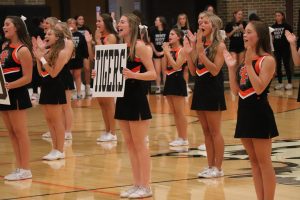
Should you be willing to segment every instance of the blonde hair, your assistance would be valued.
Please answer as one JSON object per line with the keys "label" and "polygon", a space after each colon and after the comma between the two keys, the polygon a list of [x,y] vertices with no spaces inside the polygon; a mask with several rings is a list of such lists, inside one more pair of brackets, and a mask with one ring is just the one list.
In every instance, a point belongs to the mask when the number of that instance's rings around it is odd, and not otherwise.
{"label": "blonde hair", "polygon": [[190,28],[188,17],[185,13],[182,13],[178,15],[177,20],[177,24],[176,25],[179,30],[181,30],[182,27],[181,26],[179,21],[180,17],[183,17],[181,16],[185,17],[186,21],[185,27],[186,25],[187,29],[191,29]]}
{"label": "blonde hair", "polygon": [[212,13],[208,12],[203,12],[203,17],[207,17],[211,23],[212,25],[212,32],[209,39],[212,43],[211,44],[208,48],[208,55],[207,55],[210,60],[213,61],[215,57],[217,52],[217,48],[219,44],[223,41],[220,32],[221,27],[222,29],[223,24],[222,20],[216,15]]}
{"label": "blonde hair", "polygon": [[55,25],[58,25],[63,33],[65,37],[66,38],[72,40],[72,33],[69,28],[67,24],[68,23],[63,22],[59,22]]}
{"label": "blonde hair", "polygon": [[64,49],[65,46],[64,35],[63,31],[55,27],[48,30],[49,31],[53,31],[54,35],[59,38],[58,39],[53,46],[51,46],[49,53],[46,59],[51,67],[55,67],[54,66],[58,57],[60,51]]}
{"label": "blonde hair", "polygon": [[139,37],[140,37],[140,33],[139,29],[140,19],[135,15],[131,13],[126,14],[122,15],[128,19],[128,21],[130,32],[130,42],[129,57],[133,60],[135,56],[135,49],[136,43]]}
{"label": "blonde hair", "polygon": [[55,17],[48,17],[44,20],[47,21],[50,25],[50,27],[51,29],[55,27],[54,26],[60,21]]}

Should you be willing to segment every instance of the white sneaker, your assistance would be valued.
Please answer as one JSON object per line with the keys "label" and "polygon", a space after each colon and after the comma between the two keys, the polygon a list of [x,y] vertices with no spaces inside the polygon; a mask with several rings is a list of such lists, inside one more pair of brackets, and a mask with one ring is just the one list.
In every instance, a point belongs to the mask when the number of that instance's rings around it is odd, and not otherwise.
{"label": "white sneaker", "polygon": [[150,187],[140,187],[136,190],[134,190],[136,191],[132,193],[128,196],[129,200],[131,198],[144,198],[151,197],[152,195],[152,191]]}
{"label": "white sneaker", "polygon": [[71,99],[74,100],[79,100],[83,98],[83,95],[81,94],[77,94],[76,92],[72,95]]}
{"label": "white sneaker", "polygon": [[65,132],[65,140],[72,140],[72,133],[70,132]]}
{"label": "white sneaker", "polygon": [[201,178],[203,178],[205,174],[206,174],[213,168],[205,167],[202,171],[198,173],[198,177]]}
{"label": "white sneaker", "polygon": [[57,150],[53,149],[50,153],[43,157],[43,160],[47,160],[51,161],[53,160],[64,159],[65,157],[65,153],[63,152],[61,152]]}
{"label": "white sneaker", "polygon": [[206,148],[205,144],[202,144],[198,146],[198,150],[202,151],[206,151]]}
{"label": "white sneaker", "polygon": [[184,140],[181,138],[176,138],[176,139],[168,144],[171,146],[185,146],[189,145],[189,144],[188,140]]}
{"label": "white sneaker", "polygon": [[116,141],[117,139],[117,135],[114,135],[109,132],[104,132],[106,133],[102,133],[98,139],[97,137],[97,141],[99,142],[103,142]]}
{"label": "white sneaker", "polygon": [[122,198],[128,198],[130,194],[131,194],[140,188],[138,187],[140,186],[131,186],[131,187],[123,191],[121,191],[120,196]]}
{"label": "white sneaker", "polygon": [[284,86],[284,84],[282,83],[280,83],[276,85],[274,89],[277,90],[279,90],[283,88]]}
{"label": "white sneaker", "polygon": [[31,170],[20,169],[16,169],[15,171],[10,174],[5,176],[4,179],[10,181],[15,181],[27,179],[31,179],[32,177],[32,175]]}
{"label": "white sneaker", "polygon": [[285,89],[288,90],[289,90],[293,89],[293,85],[290,83],[289,83],[285,85]]}
{"label": "white sneaker", "polygon": [[43,134],[42,135],[43,138],[51,138],[51,134],[50,131],[48,131]]}
{"label": "white sneaker", "polygon": [[204,173],[202,177],[205,178],[214,178],[223,177],[224,175],[224,174],[223,170],[219,170],[215,167],[211,167],[213,168],[209,168],[211,169],[206,172],[208,173]]}
{"label": "white sneaker", "polygon": [[39,95],[37,93],[33,93],[31,96],[31,100],[38,100],[39,99]]}

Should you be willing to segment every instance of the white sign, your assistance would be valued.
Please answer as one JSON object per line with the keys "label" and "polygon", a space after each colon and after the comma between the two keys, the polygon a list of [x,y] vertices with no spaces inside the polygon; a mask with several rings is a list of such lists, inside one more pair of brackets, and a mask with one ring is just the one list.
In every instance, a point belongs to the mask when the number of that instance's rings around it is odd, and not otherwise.
{"label": "white sign", "polygon": [[3,74],[2,67],[0,67],[0,104],[9,105],[10,105],[10,101],[7,89],[5,87],[5,79]]}
{"label": "white sign", "polygon": [[122,69],[126,67],[127,59],[127,48],[126,44],[114,44],[110,45],[95,45],[95,64],[94,68],[96,72],[96,75],[94,79],[93,86],[93,97],[123,97],[125,88],[125,79],[122,74]]}

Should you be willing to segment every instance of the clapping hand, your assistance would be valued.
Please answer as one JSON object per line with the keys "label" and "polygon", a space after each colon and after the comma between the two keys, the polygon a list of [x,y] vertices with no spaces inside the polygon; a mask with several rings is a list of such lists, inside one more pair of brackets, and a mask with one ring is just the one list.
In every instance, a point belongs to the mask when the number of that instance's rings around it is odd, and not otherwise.
{"label": "clapping hand", "polygon": [[233,56],[229,53],[227,49],[226,48],[223,50],[223,54],[225,62],[228,68],[229,69],[234,70],[237,63],[237,60],[233,58]]}

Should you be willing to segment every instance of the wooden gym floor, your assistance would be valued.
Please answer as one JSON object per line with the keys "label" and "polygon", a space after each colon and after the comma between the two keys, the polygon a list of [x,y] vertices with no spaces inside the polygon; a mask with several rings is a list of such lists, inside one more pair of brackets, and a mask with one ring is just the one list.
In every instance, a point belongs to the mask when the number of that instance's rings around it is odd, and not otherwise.
{"label": "wooden gym floor", "polygon": [[[86,99],[73,102],[74,119],[73,134],[73,141],[65,142],[66,159],[48,162],[41,159],[51,148],[51,140],[45,140],[40,136],[48,130],[40,106],[35,103],[34,107],[28,110],[29,123],[28,123],[31,142],[31,164],[33,176],[32,180],[12,182],[3,181],[3,177],[14,169],[14,156],[7,132],[1,120],[0,125],[0,199],[28,199],[32,200],[47,199],[75,199],[79,200],[110,199],[119,199],[119,191],[132,183],[131,169],[126,151],[126,147],[119,129],[117,129],[118,142],[108,143],[96,143],[96,139],[104,129],[104,125],[101,115],[101,110],[94,99]],[[169,149],[168,142],[176,137],[176,131],[172,115],[169,111],[166,99],[160,95],[150,95],[149,99],[153,115],[149,136],[150,141],[149,146],[152,157],[152,181],[153,197],[148,199],[165,200],[249,200],[256,199],[249,163],[247,156],[239,140],[233,138],[236,120],[237,101],[233,101],[229,91],[226,91],[227,111],[223,112],[222,130],[225,140],[225,155],[223,165],[225,177],[216,179],[198,179],[197,174],[206,164],[205,152],[197,150],[197,146],[203,142],[203,137],[201,127],[197,120],[195,112],[189,110],[192,96],[187,97],[186,110],[190,145],[188,151],[184,148]],[[300,198],[300,103],[296,102],[298,92],[295,88],[293,91],[271,91],[269,99],[275,114],[280,136],[274,139],[272,159],[276,171],[277,179],[276,200],[295,200]],[[300,83],[295,81],[296,86]]]}

